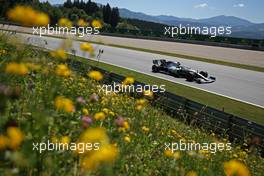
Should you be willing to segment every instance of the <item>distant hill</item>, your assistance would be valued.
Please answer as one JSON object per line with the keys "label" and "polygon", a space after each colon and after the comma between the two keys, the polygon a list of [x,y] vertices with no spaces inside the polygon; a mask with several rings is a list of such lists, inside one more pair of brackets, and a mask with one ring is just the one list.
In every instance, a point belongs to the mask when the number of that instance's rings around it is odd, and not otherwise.
{"label": "distant hill", "polygon": [[127,9],[121,8],[119,10],[121,17],[127,18],[131,18],[148,21],[162,23],[170,24],[174,23],[177,24],[178,22],[189,23],[197,23],[210,25],[215,26],[221,26],[225,25],[234,26],[249,26],[255,24],[247,20],[232,16],[228,16],[222,15],[204,19],[203,19],[181,18],[173,16],[162,15],[156,16],[149,15],[139,12],[134,12]]}
{"label": "distant hill", "polygon": [[240,26],[249,26],[255,24],[247,20],[232,16],[228,16],[222,15],[221,16],[217,16],[205,19],[200,19],[195,21],[197,22],[204,23],[208,24],[217,25]]}
{"label": "distant hill", "polygon": [[253,23],[247,20],[232,16],[228,16],[222,15],[204,19],[179,18],[179,17],[163,15],[155,16],[149,15],[139,12],[134,12],[124,8],[120,8],[119,10],[120,14],[121,17],[131,19],[136,19],[146,21],[163,24],[175,26],[177,26],[180,24],[185,25],[189,24],[191,26],[200,26],[198,27],[207,26],[207,27],[214,26],[231,26],[232,28],[232,34],[231,36],[243,38],[262,39],[264,39],[264,23],[259,24]]}

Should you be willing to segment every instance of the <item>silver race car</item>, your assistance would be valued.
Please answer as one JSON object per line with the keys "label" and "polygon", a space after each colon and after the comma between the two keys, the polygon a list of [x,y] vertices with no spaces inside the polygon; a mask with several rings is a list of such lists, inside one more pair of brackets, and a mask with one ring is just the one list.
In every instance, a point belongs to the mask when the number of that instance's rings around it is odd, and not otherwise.
{"label": "silver race car", "polygon": [[159,72],[171,75],[175,77],[182,78],[186,78],[187,81],[192,82],[196,82],[200,84],[205,83],[211,83],[216,81],[216,78],[208,75],[209,74],[205,71],[200,71],[194,70],[190,68],[183,66],[178,62],[168,61],[167,61],[163,59],[159,60],[153,60],[152,72],[156,73]]}

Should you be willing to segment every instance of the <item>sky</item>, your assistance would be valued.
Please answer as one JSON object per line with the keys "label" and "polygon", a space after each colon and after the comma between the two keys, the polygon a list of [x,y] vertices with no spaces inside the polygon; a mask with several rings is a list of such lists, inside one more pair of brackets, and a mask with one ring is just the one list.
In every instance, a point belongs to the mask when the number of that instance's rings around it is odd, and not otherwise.
{"label": "sky", "polygon": [[[151,15],[170,15],[178,17],[191,18],[198,19],[203,18],[207,18],[220,15],[235,16],[241,18],[246,19],[252,22],[259,23],[264,23],[264,0],[92,0],[92,1],[103,4],[109,3],[111,7],[126,8],[133,11],[145,13]],[[49,2],[59,4],[65,2],[62,0],[48,0]],[[40,0],[45,1],[47,0]]]}

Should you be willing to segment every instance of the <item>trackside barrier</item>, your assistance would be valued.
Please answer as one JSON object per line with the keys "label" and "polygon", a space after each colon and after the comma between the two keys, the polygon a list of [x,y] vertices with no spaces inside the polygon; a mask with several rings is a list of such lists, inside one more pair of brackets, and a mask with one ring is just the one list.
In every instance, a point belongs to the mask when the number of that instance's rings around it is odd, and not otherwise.
{"label": "trackside barrier", "polygon": [[[153,105],[161,108],[173,117],[181,120],[190,125],[194,125],[203,129],[207,131],[211,131],[221,136],[228,136],[230,141],[238,143],[242,143],[246,142],[250,147],[254,147],[258,149],[262,156],[264,156],[264,126],[233,115],[227,113],[204,105],[185,98],[168,92],[162,93],[155,93],[155,96],[152,102]],[[104,78],[103,83],[110,84],[114,82],[121,83],[126,77],[110,72],[106,71],[97,67],[91,66],[82,62],[74,60],[71,60],[67,62],[72,68],[74,70],[83,74],[85,74],[90,70],[95,70],[99,71],[104,74]],[[139,84],[143,86],[144,84],[139,82],[135,82],[135,85]],[[136,97],[141,95],[135,94],[131,95]]]}

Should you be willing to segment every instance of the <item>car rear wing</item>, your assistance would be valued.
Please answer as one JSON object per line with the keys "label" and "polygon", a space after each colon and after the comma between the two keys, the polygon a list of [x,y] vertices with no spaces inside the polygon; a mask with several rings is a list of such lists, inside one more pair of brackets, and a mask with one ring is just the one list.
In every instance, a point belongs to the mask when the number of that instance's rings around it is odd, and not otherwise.
{"label": "car rear wing", "polygon": [[162,63],[166,63],[166,60],[165,59],[161,59],[159,60],[153,60],[153,64],[156,65],[161,65]]}

